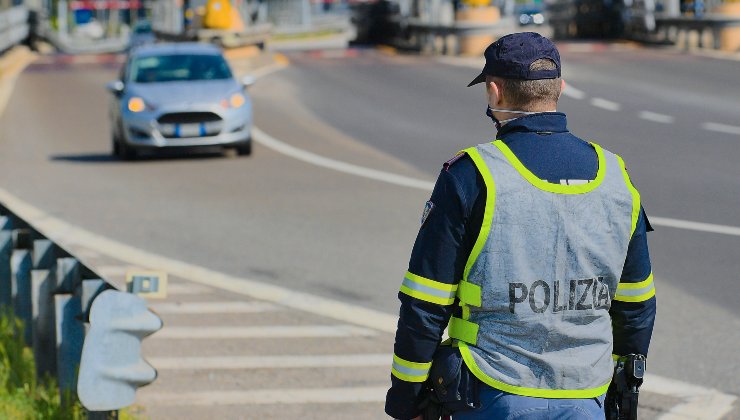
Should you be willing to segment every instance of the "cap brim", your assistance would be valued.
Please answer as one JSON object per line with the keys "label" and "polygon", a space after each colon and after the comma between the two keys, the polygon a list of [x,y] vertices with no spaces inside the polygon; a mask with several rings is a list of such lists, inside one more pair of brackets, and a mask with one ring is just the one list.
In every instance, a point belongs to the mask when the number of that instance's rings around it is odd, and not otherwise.
{"label": "cap brim", "polygon": [[468,84],[467,87],[470,87],[477,84],[485,82],[486,78],[486,76],[483,72],[479,75]]}

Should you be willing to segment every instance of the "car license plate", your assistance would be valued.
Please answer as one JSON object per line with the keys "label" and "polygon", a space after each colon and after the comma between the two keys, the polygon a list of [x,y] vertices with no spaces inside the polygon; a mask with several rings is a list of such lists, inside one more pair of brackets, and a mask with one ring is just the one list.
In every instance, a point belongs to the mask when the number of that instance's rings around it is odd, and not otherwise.
{"label": "car license plate", "polygon": [[201,137],[201,128],[200,124],[179,124],[176,131],[179,137]]}

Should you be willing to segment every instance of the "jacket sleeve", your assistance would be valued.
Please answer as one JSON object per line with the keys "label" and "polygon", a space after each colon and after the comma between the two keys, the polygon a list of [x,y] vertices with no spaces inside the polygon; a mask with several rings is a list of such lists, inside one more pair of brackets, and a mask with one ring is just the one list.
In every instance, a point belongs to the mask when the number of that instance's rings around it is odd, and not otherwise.
{"label": "jacket sleeve", "polygon": [[430,200],[425,207],[432,207],[422,224],[415,242],[408,269],[402,281],[398,296],[401,303],[399,320],[395,340],[391,377],[392,385],[387,394],[385,412],[396,419],[409,419],[418,415],[422,384],[428,377],[432,359],[451,316],[457,307],[455,295],[467,255],[464,242],[466,213],[464,194],[456,177],[444,169],[438,178]]}
{"label": "jacket sleeve", "polygon": [[614,344],[613,355],[621,356],[633,353],[647,355],[654,324],[656,309],[655,287],[648,248],[647,237],[647,232],[652,230],[644,210],[641,209],[634,234],[629,244],[627,256],[619,284],[611,306],[610,313],[612,321]]}

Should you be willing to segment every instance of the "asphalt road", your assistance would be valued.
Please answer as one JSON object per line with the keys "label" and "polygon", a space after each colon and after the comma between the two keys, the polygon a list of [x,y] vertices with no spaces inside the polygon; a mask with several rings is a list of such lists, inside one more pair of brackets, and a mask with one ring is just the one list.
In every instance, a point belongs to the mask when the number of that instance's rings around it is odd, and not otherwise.
{"label": "asphalt road", "polygon": [[[401,187],[331,171],[292,159],[257,145],[252,158],[226,159],[215,154],[121,162],[111,158],[105,83],[115,77],[116,65],[75,65],[35,64],[20,77],[0,125],[0,187],[66,221],[145,250],[239,276],[337,299],[390,313],[397,312],[396,295],[428,192]],[[715,131],[738,125],[740,114],[740,89],[737,80],[738,62],[643,50],[615,49],[581,51],[563,46],[564,76],[578,90],[562,99],[560,109],[568,113],[570,130],[624,156],[649,215],[740,227],[740,148],[740,135]],[[429,58],[395,56],[369,51],[329,57],[297,53],[291,56],[292,66],[261,79],[252,91],[257,111],[256,122],[263,131],[290,144],[330,158],[421,179],[433,180],[442,162],[463,147],[493,139],[495,132],[483,114],[486,100],[481,90],[464,87],[477,73],[465,59],[451,63]],[[736,353],[740,337],[739,237],[656,226],[650,240],[660,311],[650,357],[651,372],[740,395],[740,365]]]}

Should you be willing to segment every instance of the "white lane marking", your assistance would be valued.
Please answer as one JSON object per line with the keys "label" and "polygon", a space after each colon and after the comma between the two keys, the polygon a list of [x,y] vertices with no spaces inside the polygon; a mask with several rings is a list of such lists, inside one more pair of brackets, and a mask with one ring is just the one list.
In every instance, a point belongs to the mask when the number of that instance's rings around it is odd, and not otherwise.
{"label": "white lane marking", "polygon": [[663,226],[676,228],[690,230],[721,234],[735,236],[740,236],[740,227],[730,226],[688,221],[676,219],[650,216],[649,220],[652,225]]}
{"label": "white lane marking", "polygon": [[377,335],[375,331],[365,328],[349,325],[320,325],[298,326],[276,326],[247,327],[165,327],[149,339],[229,339],[252,338],[301,338],[324,337],[364,337]]}
{"label": "white lane marking", "polygon": [[566,96],[574,99],[581,100],[585,98],[586,96],[585,92],[582,91],[578,89],[566,82],[565,88],[562,93]]}
{"label": "white lane marking", "polygon": [[591,105],[603,109],[611,111],[618,111],[622,108],[620,104],[606,99],[596,97],[590,100]]}
{"label": "white lane marking", "polygon": [[111,276],[125,276],[126,274],[131,268],[126,266],[116,265],[105,265],[96,267],[96,272],[105,278]]}
{"label": "white lane marking", "polygon": [[255,126],[252,130],[254,140],[259,143],[277,152],[314,165],[370,179],[381,181],[400,186],[415,188],[425,190],[431,190],[434,186],[433,182],[422,180],[356,165],[336,160],[322,156],[300,149],[278,140],[270,136]]}
{"label": "white lane marking", "polygon": [[648,392],[665,395],[683,400],[682,404],[678,404],[665,413],[657,417],[658,420],[683,420],[687,419],[718,420],[731,411],[737,397],[723,393],[714,389],[694,385],[683,382],[654,375],[646,374],[644,382],[639,390]]}
{"label": "white lane marking", "polygon": [[147,358],[148,362],[159,370],[224,370],[294,368],[343,367],[385,367],[389,368],[392,363],[392,356],[385,354],[354,354],[322,355],[272,356],[229,356],[207,357],[175,357]]}
{"label": "white lane marking", "polygon": [[167,293],[171,295],[198,295],[209,294],[213,292],[211,288],[198,284],[169,283],[167,287]]}
{"label": "white lane marking", "polygon": [[142,393],[137,396],[136,403],[145,406],[201,406],[234,405],[275,404],[336,404],[347,403],[380,402],[385,401],[388,386],[370,387],[313,388],[309,389],[271,389],[228,391],[223,390],[215,391],[164,393]]}
{"label": "white lane marking", "polygon": [[385,332],[395,333],[398,316],[366,308],[355,305],[249,279],[233,276],[203,267],[157,255],[113,240],[72,225],[54,217],[29,204],[0,188],[0,201],[9,209],[31,224],[40,232],[47,237],[72,251],[81,247],[94,249],[103,254],[139,267],[154,267],[168,272],[170,276],[185,279],[206,287],[213,287],[233,292],[259,300],[267,301],[288,307]]}
{"label": "white lane marking", "polygon": [[150,304],[149,307],[159,314],[225,314],[236,313],[240,314],[269,312],[283,309],[276,305],[265,302],[252,302],[228,301],[226,302],[197,302],[177,303],[173,302]]}
{"label": "white lane marking", "polygon": [[649,121],[667,124],[673,123],[676,119],[672,116],[658,113],[656,113],[649,111],[641,111],[639,114],[639,118]]}
{"label": "white lane marking", "polygon": [[706,130],[724,133],[729,134],[740,135],[740,127],[718,123],[710,122],[706,122],[702,124],[702,128]]}

